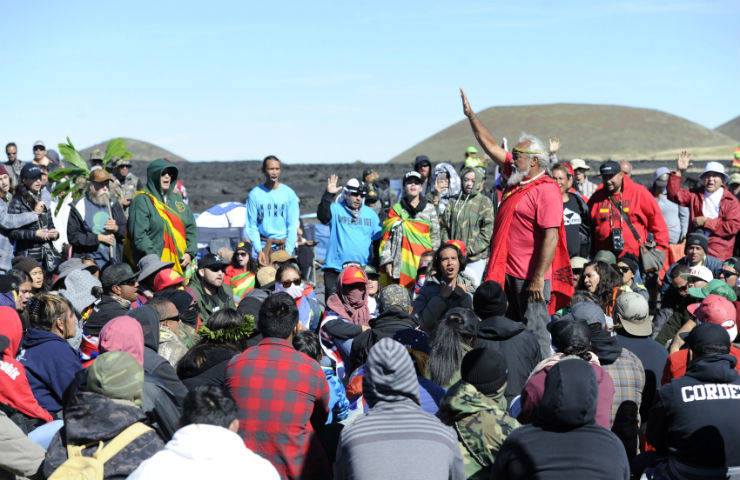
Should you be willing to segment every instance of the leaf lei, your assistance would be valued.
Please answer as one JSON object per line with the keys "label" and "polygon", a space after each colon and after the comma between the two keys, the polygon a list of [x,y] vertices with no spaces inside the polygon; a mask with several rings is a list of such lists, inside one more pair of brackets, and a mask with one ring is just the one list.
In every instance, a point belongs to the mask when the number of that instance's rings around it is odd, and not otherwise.
{"label": "leaf lei", "polygon": [[231,326],[226,328],[211,330],[206,325],[201,325],[197,332],[201,338],[220,343],[236,343],[246,337],[247,338],[253,334],[255,330],[255,326],[254,317],[251,315],[244,315],[244,321],[238,325]]}

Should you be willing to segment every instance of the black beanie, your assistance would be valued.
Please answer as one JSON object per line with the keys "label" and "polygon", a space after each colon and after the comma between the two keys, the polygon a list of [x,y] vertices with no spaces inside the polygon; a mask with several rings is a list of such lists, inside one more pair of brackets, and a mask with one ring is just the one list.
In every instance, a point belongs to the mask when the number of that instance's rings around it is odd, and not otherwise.
{"label": "black beanie", "polygon": [[704,234],[700,233],[692,233],[687,236],[686,241],[686,247],[693,245],[697,245],[701,247],[705,252],[708,252],[708,242],[707,238]]}
{"label": "black beanie", "polygon": [[467,353],[464,357],[461,364],[461,376],[462,380],[474,386],[480,392],[485,395],[495,394],[506,382],[508,373],[505,359],[501,354],[494,350],[483,347],[474,349]]}
{"label": "black beanie", "polygon": [[621,262],[627,265],[633,273],[636,273],[639,267],[638,260],[636,256],[630,253],[625,253],[623,256],[618,258],[617,261],[618,263]]}
{"label": "black beanie", "polygon": [[481,319],[484,319],[496,316],[505,316],[507,307],[507,300],[506,295],[500,284],[494,281],[490,280],[481,284],[474,293],[473,299],[474,311]]}

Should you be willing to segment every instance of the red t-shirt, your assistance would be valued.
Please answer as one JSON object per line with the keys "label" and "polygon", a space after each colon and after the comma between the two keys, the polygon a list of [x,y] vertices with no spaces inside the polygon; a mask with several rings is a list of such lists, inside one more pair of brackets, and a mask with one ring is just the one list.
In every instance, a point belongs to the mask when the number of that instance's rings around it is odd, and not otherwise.
{"label": "red t-shirt", "polygon": [[[683,377],[686,373],[688,357],[688,349],[682,349],[675,352],[668,357],[663,373],[661,384],[665,384],[674,379]],[[730,354],[738,359],[738,362],[735,368],[740,374],[740,350],[731,345],[730,350]]]}
{"label": "red t-shirt", "polygon": [[[544,229],[551,228],[559,228],[563,220],[563,208],[562,195],[557,185],[550,183],[540,183],[526,193],[518,202],[509,232],[509,249],[507,263],[507,274],[520,279],[533,278],[539,249],[544,237]],[[508,154],[504,172],[511,172],[511,161]],[[546,280],[551,278],[551,268],[545,275]]]}

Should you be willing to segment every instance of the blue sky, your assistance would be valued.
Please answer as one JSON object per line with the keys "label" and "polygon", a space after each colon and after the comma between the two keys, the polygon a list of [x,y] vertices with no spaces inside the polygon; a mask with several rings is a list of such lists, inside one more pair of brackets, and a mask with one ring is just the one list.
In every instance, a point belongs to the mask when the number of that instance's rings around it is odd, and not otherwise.
{"label": "blue sky", "polygon": [[271,153],[290,163],[311,162],[384,161],[462,117],[457,88],[464,86],[475,109],[498,105],[574,102],[616,104],[661,109],[712,128],[740,114],[740,37],[737,33],[739,1],[625,1],[349,2],[151,1],[104,2],[0,0],[3,15],[0,141],[18,141],[22,160],[31,158],[31,143],[39,137],[54,145],[68,135],[79,148],[119,135],[151,141],[191,160],[260,158]]}

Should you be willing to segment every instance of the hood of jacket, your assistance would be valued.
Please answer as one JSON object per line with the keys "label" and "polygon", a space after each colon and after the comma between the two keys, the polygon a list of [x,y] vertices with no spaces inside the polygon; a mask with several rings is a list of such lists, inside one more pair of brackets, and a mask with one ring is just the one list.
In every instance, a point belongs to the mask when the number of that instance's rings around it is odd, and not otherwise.
{"label": "hood of jacket", "polygon": [[566,359],[553,366],[547,373],[544,392],[539,407],[538,425],[545,427],[569,429],[593,423],[595,420],[598,391],[597,379],[592,367],[588,362],[580,359]]}
{"label": "hood of jacket", "polygon": [[64,418],[67,442],[78,445],[110,439],[135,422],[145,420],[145,413],[132,403],[124,401],[117,401],[98,393],[79,390],[64,410]]}
{"label": "hood of jacket", "polygon": [[244,446],[244,442],[239,435],[223,427],[206,424],[190,424],[179,429],[165,446],[165,450],[171,451],[181,458],[197,461],[216,461],[221,467],[228,458],[239,459],[250,453]]}
{"label": "hood of jacket", "polygon": [[144,338],[144,346],[157,352],[159,347],[159,319],[158,315],[154,309],[146,305],[143,305],[130,311],[128,315],[138,320],[142,327]]}
{"label": "hood of jacket", "polygon": [[411,358],[407,350],[399,343],[389,338],[383,338],[371,348],[366,362],[362,381],[364,398],[371,408],[380,402],[398,402],[411,400],[420,406],[419,384]]}
{"label": "hood of jacket", "polygon": [[449,187],[440,193],[440,197],[445,198],[453,197],[459,195],[461,191],[461,179],[454,167],[450,163],[443,162],[436,165],[433,170],[432,177],[432,186],[436,183],[437,176],[442,173],[447,173],[449,180]]}
{"label": "hood of jacket", "polygon": [[409,328],[414,329],[419,325],[412,317],[409,313],[403,312],[397,308],[391,308],[381,313],[378,317],[369,320],[369,325],[373,331],[374,335],[387,336],[391,337],[397,331]]}
{"label": "hood of jacket", "polygon": [[738,372],[734,369],[737,364],[737,360],[734,356],[718,354],[719,355],[709,355],[697,358],[688,364],[686,371],[686,375],[703,382],[724,383],[728,383],[732,382],[738,378]]}
{"label": "hood of jacket", "polygon": [[23,334],[22,325],[18,314],[14,308],[4,306],[0,308],[0,315],[3,319],[0,323],[0,334],[8,338],[9,344],[2,353],[3,360],[8,357],[14,360],[18,352]]}
{"label": "hood of jacket", "polygon": [[[153,161],[147,166],[147,178],[146,189],[159,200],[163,202],[163,196],[167,195],[169,192],[174,191],[179,174],[179,170],[176,165],[160,158]],[[165,192],[160,192],[160,179],[165,169],[169,169],[173,170],[172,178],[169,190]]]}
{"label": "hood of jacket", "polygon": [[467,167],[462,170],[460,174],[461,184],[462,184],[462,180],[468,172],[473,172],[475,176],[475,180],[474,185],[472,190],[469,194],[465,194],[462,186],[460,192],[460,198],[464,200],[471,199],[481,193],[480,189],[484,181],[484,176],[482,172],[479,168]]}
{"label": "hood of jacket", "polygon": [[504,395],[504,388],[494,396],[487,396],[478,391],[473,385],[463,381],[459,381],[448,389],[440,404],[438,415],[443,422],[447,424],[458,421],[473,414],[483,411],[498,410],[502,413],[507,410],[507,404]]}
{"label": "hood of jacket", "polygon": [[53,342],[60,342],[67,345],[67,342],[60,336],[51,332],[34,328],[29,328],[23,337],[22,344],[23,348],[33,348],[46,343]]}
{"label": "hood of jacket", "polygon": [[495,341],[505,341],[515,336],[524,331],[526,327],[523,323],[514,321],[502,316],[495,316],[484,319],[479,325],[478,337],[486,340]]}

